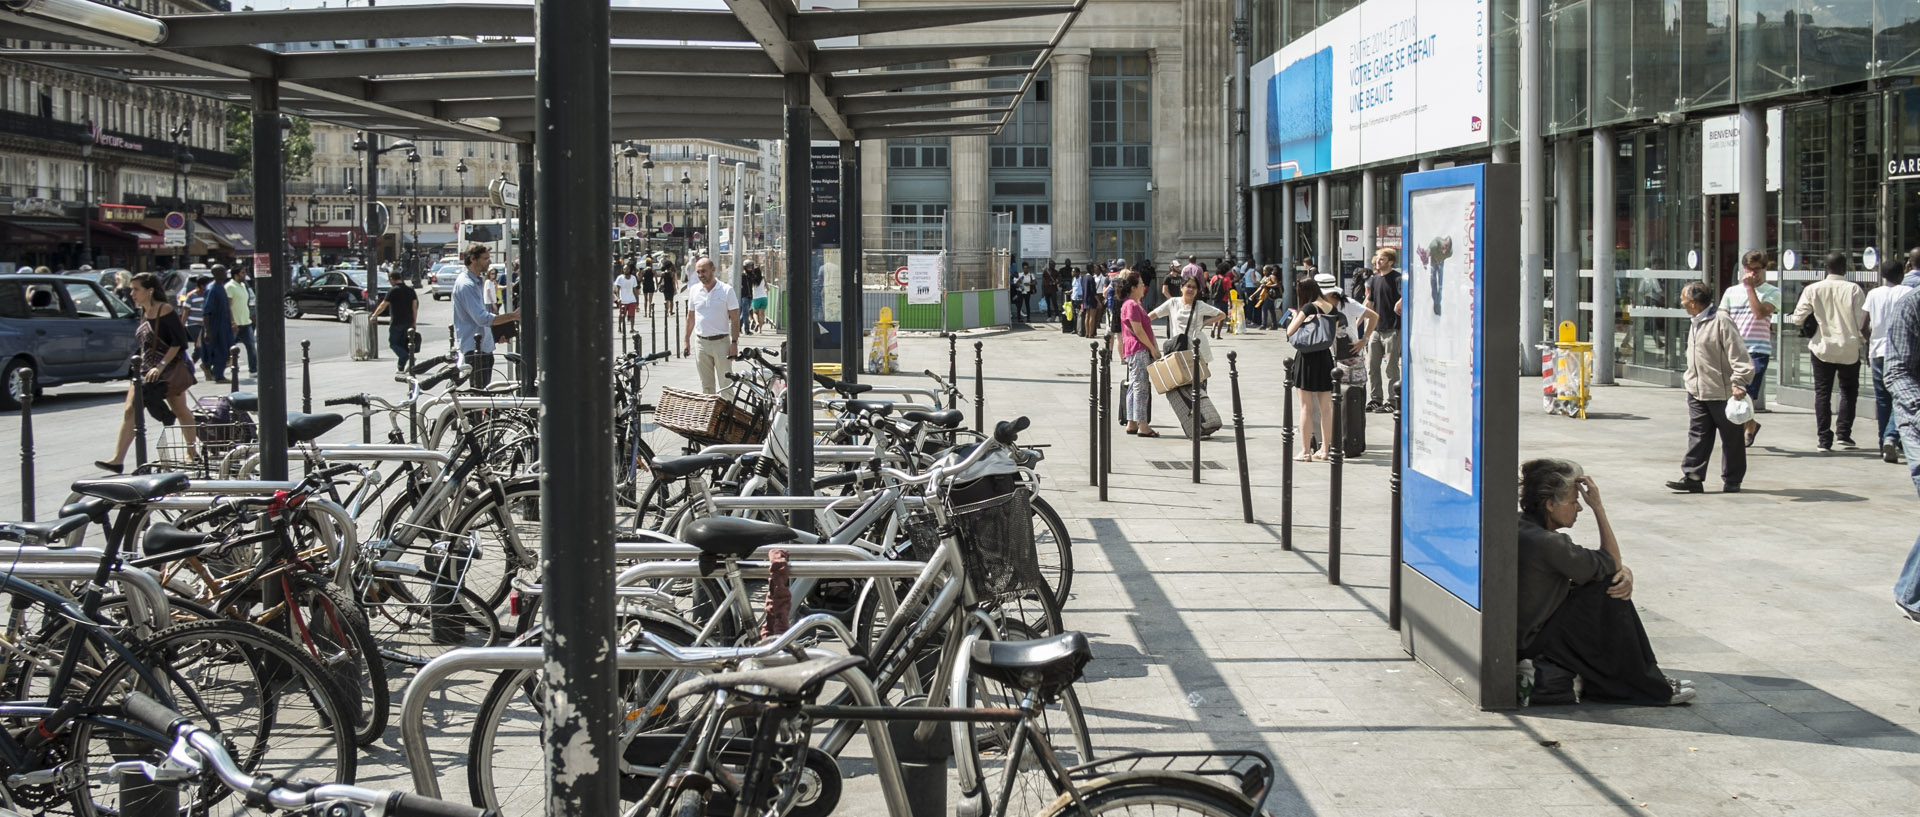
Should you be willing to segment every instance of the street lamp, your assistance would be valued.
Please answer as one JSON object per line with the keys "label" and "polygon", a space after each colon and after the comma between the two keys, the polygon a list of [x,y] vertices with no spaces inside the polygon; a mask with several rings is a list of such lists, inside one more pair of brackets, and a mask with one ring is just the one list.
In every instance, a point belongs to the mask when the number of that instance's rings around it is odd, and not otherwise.
{"label": "street lamp", "polygon": [[680,184],[682,188],[683,217],[681,221],[681,229],[686,230],[683,242],[683,250],[688,257],[682,261],[691,261],[691,232],[690,217],[692,209],[691,188],[692,181],[687,169],[683,168]]}
{"label": "street lamp", "polygon": [[[190,172],[192,165],[192,157],[186,145],[180,145],[176,155],[176,163],[178,171],[175,177],[174,190],[173,196],[177,203],[185,203],[181,193],[182,177]],[[183,120],[168,131],[172,142],[179,143],[183,137],[191,131],[191,125],[190,120]]]}
{"label": "street lamp", "polygon": [[[368,250],[366,261],[371,269],[374,262],[373,249],[375,240],[372,229],[374,206],[377,201],[378,169],[379,157],[394,150],[414,150],[414,143],[406,139],[400,139],[385,147],[379,147],[380,134],[374,133],[369,141],[367,132],[358,132],[351,146],[352,151],[367,153],[365,173],[366,187],[366,196],[363,206],[365,231]],[[385,225],[381,224],[381,232],[384,236]]]}
{"label": "street lamp", "polygon": [[406,158],[410,172],[411,198],[411,239],[406,261],[408,273],[406,277],[417,285],[418,281],[414,280],[418,265],[417,261],[419,226],[421,215],[418,202],[418,163],[422,160],[418,150],[409,149]]}
{"label": "street lamp", "polygon": [[461,158],[454,169],[460,180],[459,212],[454,220],[457,234],[459,223],[465,220],[464,201],[466,196],[465,187],[465,176],[470,170]]}
{"label": "street lamp", "polygon": [[303,250],[303,255],[307,260],[307,265],[312,266],[317,260],[314,255],[313,249],[316,242],[312,233],[312,229],[318,204],[317,195],[310,195],[308,199],[307,222],[309,231],[307,245]]}
{"label": "street lamp", "polygon": [[652,232],[653,226],[651,219],[651,183],[652,173],[655,166],[649,153],[643,159],[641,165],[644,172],[645,184],[645,194],[643,201],[645,212],[645,222],[646,232]]}
{"label": "street lamp", "polygon": [[287,207],[286,220],[284,224],[286,236],[286,243],[285,247],[288,258],[288,262],[291,266],[296,260],[296,246],[293,234],[295,221],[298,216],[298,205],[290,202]]}

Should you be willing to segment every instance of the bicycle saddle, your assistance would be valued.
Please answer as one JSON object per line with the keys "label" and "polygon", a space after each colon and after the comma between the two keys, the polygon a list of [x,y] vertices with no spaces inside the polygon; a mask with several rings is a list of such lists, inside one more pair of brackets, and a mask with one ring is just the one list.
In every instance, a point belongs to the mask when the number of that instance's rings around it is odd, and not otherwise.
{"label": "bicycle saddle", "polygon": [[715,453],[713,454],[700,454],[670,458],[660,458],[655,460],[651,467],[657,478],[680,479],[710,468],[718,468],[726,465],[732,460],[728,455]]}
{"label": "bicycle saddle", "polygon": [[0,523],[0,541],[9,541],[31,546],[65,547],[64,538],[89,523],[90,519],[87,515],[73,514],[50,522],[22,522]]}
{"label": "bicycle saddle", "polygon": [[59,515],[65,517],[76,515],[84,515],[101,524],[105,524],[107,520],[106,513],[114,508],[116,503],[96,497],[84,497],[60,508]]}
{"label": "bicycle saddle", "polygon": [[986,677],[1020,690],[1056,688],[1068,685],[1079,679],[1085,665],[1092,657],[1090,645],[1084,634],[1078,631],[1070,631],[1040,639],[1020,641],[976,641],[971,652],[971,660],[975,671]]}
{"label": "bicycle saddle", "polygon": [[844,402],[847,411],[855,413],[864,413],[871,414],[877,417],[884,417],[892,413],[894,405],[891,401],[861,400],[851,399]]}
{"label": "bicycle saddle", "polygon": [[289,444],[295,444],[311,442],[341,424],[345,418],[338,414],[312,414],[290,413],[287,420],[287,437]]}
{"label": "bicycle saddle", "polygon": [[253,413],[258,412],[259,400],[256,394],[251,392],[231,392],[227,397],[232,410]]}
{"label": "bicycle saddle", "polygon": [[111,477],[76,481],[71,486],[72,490],[87,496],[96,497],[118,504],[140,502],[184,491],[189,485],[189,477],[183,472],[162,473]]}
{"label": "bicycle saddle", "polygon": [[136,561],[143,567],[152,562],[164,562],[172,559],[155,559],[151,557],[167,556],[173,558],[183,558],[189,550],[220,542],[218,534],[183,530],[169,523],[154,523],[143,537],[142,550],[149,558]]}
{"label": "bicycle saddle", "polygon": [[702,518],[689,523],[684,531],[684,541],[702,551],[704,563],[709,557],[744,558],[766,545],[795,542],[795,531],[786,525],[736,517],[719,516]]}
{"label": "bicycle saddle", "polygon": [[956,408],[938,411],[909,410],[901,414],[901,418],[907,422],[922,423],[941,428],[950,429],[959,427],[964,421],[964,413]]}
{"label": "bicycle saddle", "polygon": [[835,379],[825,375],[815,374],[814,378],[816,383],[829,390],[834,391],[845,397],[851,398],[870,391],[875,387],[869,383],[853,383]]}
{"label": "bicycle saddle", "polygon": [[865,664],[865,658],[857,656],[823,657],[781,667],[718,673],[695,677],[679,684],[668,694],[671,700],[723,690],[738,690],[744,687],[765,687],[765,693],[756,693],[758,697],[778,699],[809,699],[815,696],[823,683],[835,675]]}

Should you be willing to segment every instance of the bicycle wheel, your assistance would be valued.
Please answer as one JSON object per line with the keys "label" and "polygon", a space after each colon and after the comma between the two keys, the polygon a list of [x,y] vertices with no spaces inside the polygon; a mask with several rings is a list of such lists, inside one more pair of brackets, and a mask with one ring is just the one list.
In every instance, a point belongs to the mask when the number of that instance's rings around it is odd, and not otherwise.
{"label": "bicycle wheel", "polygon": [[[539,671],[502,672],[483,698],[469,743],[467,770],[470,795],[474,806],[495,809],[505,814],[537,813],[544,803],[547,772],[540,747],[547,696]],[[629,715],[621,727],[621,797],[624,804],[639,802],[655,778],[649,774],[640,774],[635,767],[648,764],[650,748],[657,748],[657,733],[675,727],[685,727],[698,701],[665,702],[664,694],[686,674],[672,671],[620,671],[621,708]],[[626,616],[619,642],[626,649],[639,642],[641,632],[652,632],[676,646],[691,646],[696,634],[682,624],[653,616]],[[517,642],[523,646],[541,644],[537,629]]]}
{"label": "bicycle wheel", "polygon": [[[90,709],[111,711],[133,689],[168,698],[181,713],[209,731],[217,732],[244,770],[289,779],[308,778],[349,784],[355,779],[357,759],[348,720],[326,671],[285,637],[257,625],[231,620],[208,620],[175,625],[135,649],[136,656],[166,689],[145,689],[131,663],[117,661],[105,671],[86,699]],[[110,764],[128,759],[159,763],[166,749],[82,719],[73,723],[70,745],[73,759],[85,764],[86,784],[72,795],[72,813],[86,817],[120,814],[120,780],[107,774]],[[209,781],[196,790],[181,792],[180,813],[196,815],[237,815],[249,813],[247,804],[219,783]]]}
{"label": "bicycle wheel", "polygon": [[[996,802],[1005,790],[1008,774],[1015,775],[1006,810],[1008,814],[1032,814],[1047,806],[1058,795],[1040,753],[1030,740],[1021,750],[1018,768],[1012,766],[1017,723],[955,723],[956,765],[967,764],[972,774],[962,774],[963,781],[970,777],[980,783],[978,790],[962,793],[963,798],[985,796]],[[1070,684],[1042,709],[1035,721],[1062,766],[1068,768],[1091,760],[1091,737],[1076,692]],[[1027,690],[1005,685],[970,671],[970,664],[962,683],[968,698],[958,706],[1018,709]],[[1026,630],[1024,625],[1012,620],[1000,621],[1000,640],[1027,640],[1044,635]],[[959,740],[962,730],[967,738]]]}
{"label": "bicycle wheel", "polygon": [[1073,575],[1072,542],[1063,521],[1044,498],[1036,494],[1031,497],[1034,528],[1034,541],[1039,570],[1047,582],[1057,602],[1062,605],[1069,597]]}
{"label": "bicycle wheel", "polygon": [[1217,783],[1194,776],[1173,772],[1125,772],[1101,778],[1079,787],[1080,804],[1076,805],[1071,795],[1061,794],[1043,811],[1038,813],[1039,817],[1056,817],[1060,815],[1118,817],[1175,817],[1182,814],[1197,817],[1246,817],[1255,809],[1252,800],[1239,792]]}
{"label": "bicycle wheel", "polygon": [[281,625],[287,635],[325,668],[341,693],[342,710],[353,717],[355,743],[362,746],[371,745],[384,731],[389,718],[390,698],[386,668],[370,630],[367,616],[346,591],[327,578],[311,573],[299,573],[288,576],[289,604]]}
{"label": "bicycle wheel", "polygon": [[509,483],[501,492],[489,491],[468,503],[455,519],[450,531],[452,541],[465,541],[470,536],[477,538],[479,549],[467,567],[462,584],[471,590],[497,615],[506,599],[513,576],[524,571],[537,582],[538,559],[541,552],[540,487],[536,479],[522,479]]}
{"label": "bicycle wheel", "polygon": [[691,493],[689,481],[685,479],[662,480],[657,479],[650,482],[641,496],[635,509],[634,530],[662,531],[673,513],[688,502]]}
{"label": "bicycle wheel", "polygon": [[369,592],[370,603],[365,607],[370,629],[383,658],[410,666],[422,666],[447,651],[455,648],[495,646],[502,641],[502,632],[498,618],[482,599],[465,586],[445,602],[432,600],[433,589],[425,583],[376,578]]}

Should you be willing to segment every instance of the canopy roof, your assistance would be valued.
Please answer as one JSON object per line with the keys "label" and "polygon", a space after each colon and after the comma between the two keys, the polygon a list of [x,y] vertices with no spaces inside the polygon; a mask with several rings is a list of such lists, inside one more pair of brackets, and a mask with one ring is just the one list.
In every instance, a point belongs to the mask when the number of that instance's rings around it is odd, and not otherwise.
{"label": "canopy roof", "polygon": [[[688,137],[777,138],[783,133],[783,74],[809,74],[815,137],[844,140],[943,135],[987,135],[1001,128],[1087,1],[972,3],[962,6],[798,11],[793,0],[726,0],[727,10],[618,7],[612,9],[611,140]],[[533,3],[461,3],[210,13],[149,18],[86,0],[57,0],[36,11],[0,11],[0,37],[50,43],[48,48],[0,50],[3,58],[107,75],[127,81],[245,104],[255,78],[277,79],[283,112],[410,139],[531,141],[536,105]],[[1047,40],[966,43],[966,30],[932,31],[967,24],[1042,17],[1059,20]],[[818,46],[823,39],[928,30],[926,46]],[[149,35],[117,35],[54,6],[97,5],[103,15],[128,16]],[[937,70],[879,70],[904,64],[1031,54],[1016,65]],[[1018,87],[961,90],[951,83],[1018,77]],[[313,42],[340,43],[331,50],[292,50]],[[379,32],[379,47],[346,47],[366,41],[367,32]]]}

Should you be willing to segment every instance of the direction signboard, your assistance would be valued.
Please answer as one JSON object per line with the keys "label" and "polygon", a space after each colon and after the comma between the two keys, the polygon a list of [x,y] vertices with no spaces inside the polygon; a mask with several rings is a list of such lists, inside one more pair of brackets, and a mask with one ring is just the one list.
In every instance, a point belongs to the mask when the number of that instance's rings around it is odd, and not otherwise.
{"label": "direction signboard", "polygon": [[163,231],[163,236],[162,247],[185,247],[187,242],[186,233],[185,229],[168,228]]}

